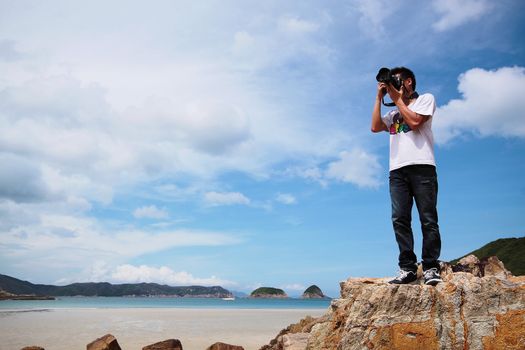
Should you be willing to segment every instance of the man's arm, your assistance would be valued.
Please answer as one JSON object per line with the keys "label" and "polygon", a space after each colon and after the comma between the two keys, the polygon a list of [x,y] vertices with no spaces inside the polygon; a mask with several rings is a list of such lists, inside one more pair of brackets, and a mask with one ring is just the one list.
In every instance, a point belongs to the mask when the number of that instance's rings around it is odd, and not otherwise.
{"label": "man's arm", "polygon": [[396,102],[396,106],[398,107],[400,113],[403,117],[403,121],[413,130],[417,129],[427,121],[431,117],[428,115],[421,115],[409,109],[406,105],[402,99],[400,99],[399,102]]}
{"label": "man's arm", "polygon": [[390,84],[387,89],[390,96],[396,105],[400,113],[403,117],[403,121],[408,124],[411,130],[416,130],[427,121],[430,117],[430,115],[422,115],[410,110],[403,100],[403,94],[402,90],[395,90]]}
{"label": "man's arm", "polygon": [[381,101],[384,95],[382,88],[383,89],[387,85],[383,83],[378,83],[378,91],[372,113],[371,131],[375,133],[389,130],[381,118]]}

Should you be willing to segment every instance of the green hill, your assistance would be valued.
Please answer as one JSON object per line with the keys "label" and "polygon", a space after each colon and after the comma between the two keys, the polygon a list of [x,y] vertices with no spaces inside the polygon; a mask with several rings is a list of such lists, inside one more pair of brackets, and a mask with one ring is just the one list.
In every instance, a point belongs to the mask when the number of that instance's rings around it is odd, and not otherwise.
{"label": "green hill", "polygon": [[287,294],[281,289],[269,287],[260,287],[253,291],[250,295],[252,297],[268,298],[275,297],[279,297],[286,298]]}
{"label": "green hill", "polygon": [[312,285],[305,290],[302,296],[302,298],[325,298],[325,296],[322,291],[318,286],[314,285]]}
{"label": "green hill", "polygon": [[[509,238],[501,239],[491,242],[476,250],[463,256],[466,256],[472,254],[481,259],[491,256],[497,256],[504,264],[506,269],[516,276],[525,275],[525,237],[518,238]],[[454,265],[456,263],[462,258],[458,258],[450,262]]]}
{"label": "green hill", "polygon": [[0,289],[13,294],[27,294],[55,296],[128,296],[132,295],[139,296],[152,296],[156,295],[180,297],[232,297],[231,293],[227,290],[219,286],[208,287],[200,286],[186,286],[176,287],[151,283],[125,284],[111,284],[106,282],[96,283],[76,283],[64,286],[59,286],[38,284],[34,284],[5,275],[0,275]]}

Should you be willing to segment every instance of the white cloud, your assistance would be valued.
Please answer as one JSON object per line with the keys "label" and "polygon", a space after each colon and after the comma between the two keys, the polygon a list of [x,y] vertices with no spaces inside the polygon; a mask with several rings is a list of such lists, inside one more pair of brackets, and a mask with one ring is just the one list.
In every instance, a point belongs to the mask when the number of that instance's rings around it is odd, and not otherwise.
{"label": "white cloud", "polygon": [[128,264],[124,264],[116,267],[109,275],[114,282],[129,283],[154,283],[165,284],[174,286],[181,285],[185,286],[192,285],[217,286],[231,286],[236,285],[236,283],[228,280],[221,279],[215,276],[204,278],[195,277],[191,274],[185,271],[177,272],[166,266],[158,267],[153,267],[145,265],[136,266]]}
{"label": "white cloud", "polygon": [[239,235],[222,232],[180,229],[174,230],[141,230],[128,225],[121,227],[102,227],[96,219],[74,215],[57,215],[54,208],[47,209],[53,213],[46,213],[45,204],[41,204],[40,213],[37,217],[26,218],[23,223],[21,218],[27,210],[31,213],[36,211],[33,204],[20,205],[14,204],[8,205],[0,203],[0,215],[9,214],[15,222],[4,230],[0,236],[0,244],[3,248],[3,256],[10,258],[11,263],[23,263],[24,267],[36,271],[62,271],[64,266],[72,270],[85,268],[87,261],[104,261],[113,266],[118,263],[123,263],[129,259],[147,254],[157,253],[179,247],[220,246],[238,244],[242,239]]}
{"label": "white cloud", "polygon": [[359,27],[363,33],[372,38],[379,39],[385,35],[385,23],[388,23],[388,27],[394,24],[390,16],[396,11],[399,6],[395,3],[387,0],[356,0],[352,2],[352,10],[356,9],[360,15],[358,22]]}
{"label": "white cloud", "polygon": [[276,196],[276,200],[279,202],[287,205],[296,204],[297,202],[296,198],[292,195],[287,193],[280,193]]}
{"label": "white cloud", "polygon": [[319,24],[315,22],[302,19],[295,17],[284,17],[279,20],[278,25],[281,30],[286,33],[294,35],[300,35],[315,32],[321,28]]}
{"label": "white cloud", "polygon": [[466,134],[473,134],[481,137],[490,136],[517,137],[525,137],[525,129],[523,109],[523,93],[525,89],[525,67],[504,67],[496,70],[486,70],[478,68],[471,69],[460,76],[458,89],[462,96],[461,99],[455,99],[450,101],[445,105],[437,109],[433,122],[433,126],[436,142],[443,144],[459,136]]}
{"label": "white cloud", "polygon": [[351,151],[345,151],[340,153],[340,159],[330,163],[325,173],[325,177],[327,178],[355,184],[360,187],[378,187],[380,184],[379,175],[380,177],[381,167],[376,156],[359,149],[354,149]]}
{"label": "white cloud", "polygon": [[231,50],[234,56],[237,66],[252,72],[264,69],[280,67],[289,63],[308,59],[309,64],[317,64],[319,68],[330,65],[332,61],[334,52],[326,43],[318,40],[317,35],[330,25],[332,20],[328,13],[316,13],[316,18],[306,19],[293,15],[282,15],[277,18],[269,17],[264,21],[260,21],[257,26],[235,32],[233,37]]}
{"label": "white cloud", "polygon": [[205,193],[204,198],[206,204],[212,206],[231,205],[235,205],[239,204],[242,205],[246,205],[250,204],[250,199],[243,194],[238,192],[215,192],[214,191]]}
{"label": "white cloud", "polygon": [[[168,8],[156,8],[156,16],[145,18],[142,6],[130,6],[122,17],[110,15],[121,10],[118,5],[96,1],[73,11],[59,3],[27,10],[14,5],[2,23],[4,41],[0,40],[0,129],[0,242],[10,263],[22,264],[26,260],[47,269],[82,266],[82,262],[100,259],[123,264],[128,258],[185,245],[234,244],[240,240],[236,235],[219,232],[158,230],[148,231],[114,221],[112,201],[127,196],[187,201],[203,199],[210,205],[247,205],[271,209],[270,203],[257,203],[239,192],[203,192],[222,185],[215,182],[219,175],[238,172],[261,179],[269,179],[291,163],[305,171],[295,174],[326,184],[329,177],[318,167],[351,143],[356,144],[360,141],[336,121],[341,111],[325,113],[331,99],[321,96],[343,91],[339,72],[335,73],[334,47],[330,38],[331,17],[317,8],[284,10],[281,3],[264,5],[264,11],[254,15],[253,5],[236,5],[236,11],[219,6],[212,9],[171,2]],[[71,23],[86,23],[85,31],[65,30],[62,24],[48,26],[55,11],[63,12]],[[136,211],[137,216],[164,218],[166,209],[144,206]],[[321,108],[324,122],[318,121]],[[327,83],[319,86],[319,76]],[[207,25],[195,26],[196,20]],[[106,209],[103,218],[96,216]],[[141,21],[141,29],[133,24]]]}
{"label": "white cloud", "polygon": [[453,29],[462,25],[468,22],[480,19],[484,15],[488,13],[494,6],[487,0],[433,0],[433,8],[442,16],[438,21],[433,24],[433,28],[437,31],[441,32]]}
{"label": "white cloud", "polygon": [[16,202],[39,201],[49,200],[52,195],[50,190],[43,179],[42,172],[39,166],[33,162],[25,158],[9,153],[0,153],[0,179],[0,198],[10,199]]}
{"label": "white cloud", "polygon": [[16,61],[22,58],[23,58],[23,56],[17,49],[14,41],[10,40],[0,40],[0,61],[5,61],[9,62],[12,61]]}
{"label": "white cloud", "polygon": [[296,283],[292,284],[290,284],[279,287],[284,290],[298,291],[302,292],[307,289],[306,288],[304,285]]}
{"label": "white cloud", "polygon": [[133,216],[137,218],[141,218],[162,219],[167,218],[170,216],[165,208],[158,208],[154,205],[149,205],[151,206],[145,206],[137,208],[133,211]]}

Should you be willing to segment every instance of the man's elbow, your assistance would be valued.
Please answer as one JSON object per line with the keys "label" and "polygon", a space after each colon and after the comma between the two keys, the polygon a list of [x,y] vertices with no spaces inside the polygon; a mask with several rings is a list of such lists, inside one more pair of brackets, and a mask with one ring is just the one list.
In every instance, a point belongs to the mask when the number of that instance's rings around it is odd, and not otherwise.
{"label": "man's elbow", "polygon": [[429,118],[428,116],[418,114],[416,119],[409,123],[411,130],[416,130],[420,128]]}
{"label": "man's elbow", "polygon": [[410,129],[411,130],[415,130],[419,129],[419,127],[423,124],[419,122],[413,122],[411,123],[406,123],[409,125]]}

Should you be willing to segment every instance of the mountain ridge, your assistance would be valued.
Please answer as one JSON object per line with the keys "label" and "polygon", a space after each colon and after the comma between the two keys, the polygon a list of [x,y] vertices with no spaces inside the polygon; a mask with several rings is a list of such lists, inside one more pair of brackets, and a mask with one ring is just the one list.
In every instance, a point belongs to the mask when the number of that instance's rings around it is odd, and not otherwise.
{"label": "mountain ridge", "polygon": [[0,288],[8,293],[43,296],[162,296],[185,297],[215,297],[220,298],[233,296],[230,291],[220,286],[213,286],[209,287],[201,286],[171,286],[154,283],[116,284],[112,284],[108,282],[94,282],[74,283],[64,286],[60,286],[41,284],[34,284],[30,282],[17,279],[11,276],[0,274]]}

